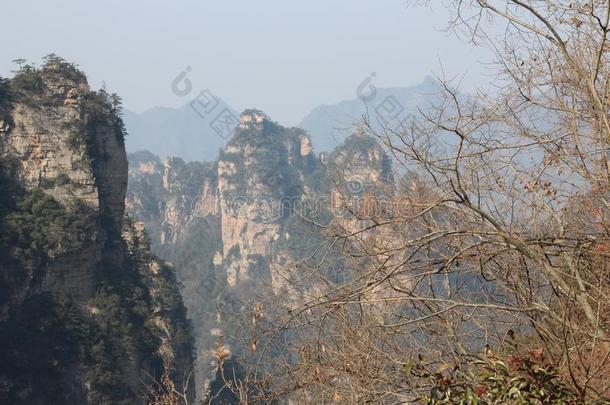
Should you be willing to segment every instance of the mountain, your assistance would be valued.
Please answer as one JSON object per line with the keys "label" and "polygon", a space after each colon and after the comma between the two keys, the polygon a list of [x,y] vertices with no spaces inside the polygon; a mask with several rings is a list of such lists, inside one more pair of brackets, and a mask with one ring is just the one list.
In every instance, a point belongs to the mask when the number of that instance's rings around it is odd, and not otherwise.
{"label": "mountain", "polygon": [[171,378],[177,387],[188,389],[187,396],[193,397],[194,385],[188,379],[193,363],[190,329],[172,268],[151,253],[149,239],[142,225],[125,216],[125,196],[129,177],[119,99],[102,91],[91,91],[84,74],[60,58],[49,55],[40,69],[25,65],[11,80],[0,79],[0,227],[0,404],[130,404],[147,403],[157,391],[165,370],[172,370]]}
{"label": "mountain", "polygon": [[[185,302],[197,341],[197,384],[203,386],[214,377],[208,366],[217,360],[215,351],[220,337],[225,348],[239,358],[248,357],[250,344],[241,340],[249,327],[251,313],[272,300],[294,305],[317,287],[305,277],[324,259],[329,267],[328,281],[340,277],[339,270],[344,267],[335,249],[324,245],[324,230],[302,219],[304,215],[327,224],[332,218],[333,182],[347,178],[347,190],[355,194],[363,193],[368,186],[392,182],[391,161],[376,141],[362,134],[352,134],[323,162],[315,155],[309,135],[300,128],[284,128],[259,110],[246,110],[240,116],[240,123],[226,146],[212,162],[185,162],[179,158],[162,159],[148,151],[129,154],[129,187],[127,195],[127,212],[145,223],[150,232],[154,251],[175,266]],[[265,337],[255,336],[261,346]],[[307,291],[296,288],[307,284]]]}
{"label": "mountain", "polygon": [[[180,108],[154,107],[140,114],[129,111],[124,111],[124,121],[129,135],[126,139],[127,152],[149,151],[163,159],[170,156],[177,156],[187,161],[211,161],[215,159],[219,150],[225,146],[238,122],[239,114],[220,98],[208,92],[204,92],[191,102]],[[330,105],[322,105],[315,108],[297,125],[308,133],[319,152],[330,152],[349,136],[358,122],[366,115],[377,129],[381,123],[393,125],[413,114],[420,108],[438,100],[439,82],[428,76],[421,84],[404,88],[365,88],[363,96]]]}
{"label": "mountain", "polygon": [[141,152],[130,155],[130,185],[127,197],[127,206],[130,213],[144,222],[150,230],[155,251],[175,265],[185,301],[198,341],[198,382],[212,377],[208,364],[214,360],[214,348],[219,329],[227,336],[227,347],[238,343],[229,338],[239,326],[227,318],[255,296],[250,292],[257,287],[270,286],[280,290],[282,282],[273,269],[274,246],[280,243],[286,233],[284,227],[288,214],[261,207],[260,202],[284,198],[298,198],[303,191],[305,179],[318,168],[319,163],[312,151],[309,139],[301,129],[281,127],[259,111],[251,110],[240,115],[240,124],[215,162],[185,162],[178,158],[169,158],[164,161],[149,152]]}
{"label": "mountain", "polygon": [[395,125],[409,116],[418,113],[418,108],[425,108],[429,105],[439,100],[440,87],[438,82],[429,76],[421,84],[404,88],[366,88],[362,90],[362,95],[353,99],[330,105],[322,105],[315,108],[306,116],[298,126],[307,131],[319,152],[329,152],[339,145],[345,139],[352,134],[355,126],[366,116],[375,129],[380,129],[382,125]]}
{"label": "mountain", "polygon": [[219,151],[226,143],[238,121],[238,113],[220,99],[210,93],[204,93],[191,102],[180,108],[154,107],[140,114],[134,113],[126,110],[123,118],[127,129],[126,148],[131,153],[143,150],[148,150],[164,158],[170,156],[179,156],[188,161],[214,160]]}

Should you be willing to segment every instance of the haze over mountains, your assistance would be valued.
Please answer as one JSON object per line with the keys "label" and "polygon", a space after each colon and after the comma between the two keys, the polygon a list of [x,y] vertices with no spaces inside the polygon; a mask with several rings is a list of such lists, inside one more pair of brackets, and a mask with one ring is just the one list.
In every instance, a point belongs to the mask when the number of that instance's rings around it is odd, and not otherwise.
{"label": "haze over mountains", "polygon": [[[233,130],[237,124],[239,112],[217,97],[218,103],[206,103],[205,94],[203,100],[196,99],[180,108],[154,107],[140,114],[125,110],[124,119],[129,136],[126,140],[126,146],[129,153],[147,150],[161,157],[176,156],[188,161],[210,161],[216,158],[219,150],[225,146]],[[400,121],[417,112],[417,108],[424,108],[438,100],[439,83],[431,77],[426,77],[421,83],[407,87],[375,88],[373,78],[363,81],[353,99],[318,106],[306,115],[298,126],[309,134],[317,152],[330,152],[352,134],[354,127],[365,115],[374,126]]]}
{"label": "haze over mountains", "polygon": [[395,123],[417,112],[417,108],[424,108],[438,99],[439,85],[432,77],[427,77],[419,84],[407,87],[376,88],[365,82],[361,85],[356,98],[328,105],[322,105],[315,108],[300,122],[299,127],[304,129],[310,134],[313,143],[319,152],[329,152],[343,142],[347,137],[353,133],[353,129],[365,116],[375,128],[379,129],[382,125]]}
{"label": "haze over mountains", "polygon": [[180,108],[154,107],[140,114],[125,110],[124,119],[129,135],[126,145],[128,152],[135,152],[143,150],[148,150],[163,157],[172,156],[178,156],[188,161],[214,159],[218,152],[225,144],[235,126],[229,129],[224,127],[214,125],[221,124],[219,114],[223,113],[229,118],[238,116],[237,112],[218,98],[218,104],[213,109],[209,106],[203,106],[194,100]]}

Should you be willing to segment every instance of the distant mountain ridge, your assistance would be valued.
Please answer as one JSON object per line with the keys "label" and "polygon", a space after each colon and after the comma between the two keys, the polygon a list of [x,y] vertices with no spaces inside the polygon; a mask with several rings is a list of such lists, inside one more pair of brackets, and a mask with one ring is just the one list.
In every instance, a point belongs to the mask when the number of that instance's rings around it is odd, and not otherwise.
{"label": "distant mountain ridge", "polygon": [[[202,105],[197,103],[197,99],[179,108],[155,107],[140,114],[125,110],[124,121],[129,135],[126,139],[126,146],[128,153],[147,150],[163,158],[174,156],[179,157],[187,161],[215,161],[220,149],[224,148],[238,121],[239,113],[220,98],[214,96],[218,103],[213,109],[205,107],[205,93]],[[302,120],[298,127],[307,131],[318,152],[330,152],[352,134],[354,126],[366,115],[372,123],[395,123],[411,114],[417,114],[417,107],[424,107],[433,102],[438,101],[439,85],[435,79],[427,77],[419,84],[407,87],[379,88],[366,88],[366,93],[348,100],[316,107]]]}
{"label": "distant mountain ridge", "polygon": [[239,114],[231,107],[220,99],[216,98],[218,104],[214,106],[208,106],[196,99],[179,108],[161,107],[153,107],[140,114],[125,110],[123,118],[129,135],[126,139],[126,147],[129,154],[147,149],[163,158],[171,156],[178,156],[188,161],[201,161],[214,160],[237,124]]}
{"label": "distant mountain ridge", "polygon": [[329,105],[322,105],[315,108],[300,122],[299,127],[307,131],[311,137],[313,143],[319,152],[329,152],[340,144],[353,133],[353,129],[365,116],[372,123],[378,126],[395,124],[409,116],[418,112],[418,108],[424,107],[438,100],[439,84],[433,77],[427,77],[419,84],[408,87],[378,88],[367,88],[363,93],[354,98]]}

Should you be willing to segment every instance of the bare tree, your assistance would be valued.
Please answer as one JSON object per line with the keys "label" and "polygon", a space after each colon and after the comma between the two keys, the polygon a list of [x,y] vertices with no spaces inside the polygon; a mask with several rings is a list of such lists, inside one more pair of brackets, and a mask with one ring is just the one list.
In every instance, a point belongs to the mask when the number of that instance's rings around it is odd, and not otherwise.
{"label": "bare tree", "polygon": [[608,164],[610,81],[608,36],[610,16],[610,1],[512,0],[457,0],[446,3],[454,14],[449,27],[478,46],[487,46],[495,52],[495,76],[489,88],[469,97],[461,94],[451,80],[440,79],[440,105],[421,109],[419,116],[382,131],[365,122],[369,134],[381,140],[403,176],[394,192],[370,193],[355,201],[349,195],[339,199],[344,208],[332,224],[324,227],[329,239],[346,257],[350,276],[335,284],[321,279],[319,295],[300,306],[291,308],[283,327],[299,338],[284,369],[284,390],[299,399],[349,403],[404,403],[424,399],[434,383],[417,376],[428,375],[443,381],[444,375],[467,374],[469,363],[539,350],[581,401],[610,395],[610,283],[609,262],[610,168]]}
{"label": "bare tree", "polygon": [[146,384],[145,403],[152,405],[189,405],[190,392],[189,391],[192,372],[182,378],[183,387],[177,388],[171,370],[165,367],[163,373],[163,374],[159,380],[155,379],[153,376],[147,375],[151,382]]}

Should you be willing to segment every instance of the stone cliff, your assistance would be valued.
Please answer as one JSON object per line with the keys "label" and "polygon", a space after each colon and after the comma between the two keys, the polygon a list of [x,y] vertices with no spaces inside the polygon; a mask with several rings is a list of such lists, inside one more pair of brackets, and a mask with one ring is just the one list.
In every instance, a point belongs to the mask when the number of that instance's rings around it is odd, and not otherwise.
{"label": "stone cliff", "polygon": [[178,386],[192,368],[191,345],[185,311],[176,286],[173,270],[151,254],[147,238],[141,226],[125,219],[125,198],[128,176],[119,98],[102,91],[91,91],[83,73],[58,57],[49,56],[41,68],[25,66],[10,80],[0,79],[0,180],[3,194],[0,203],[0,403],[142,403],[150,392],[147,387],[154,387],[164,368],[175,370]]}

